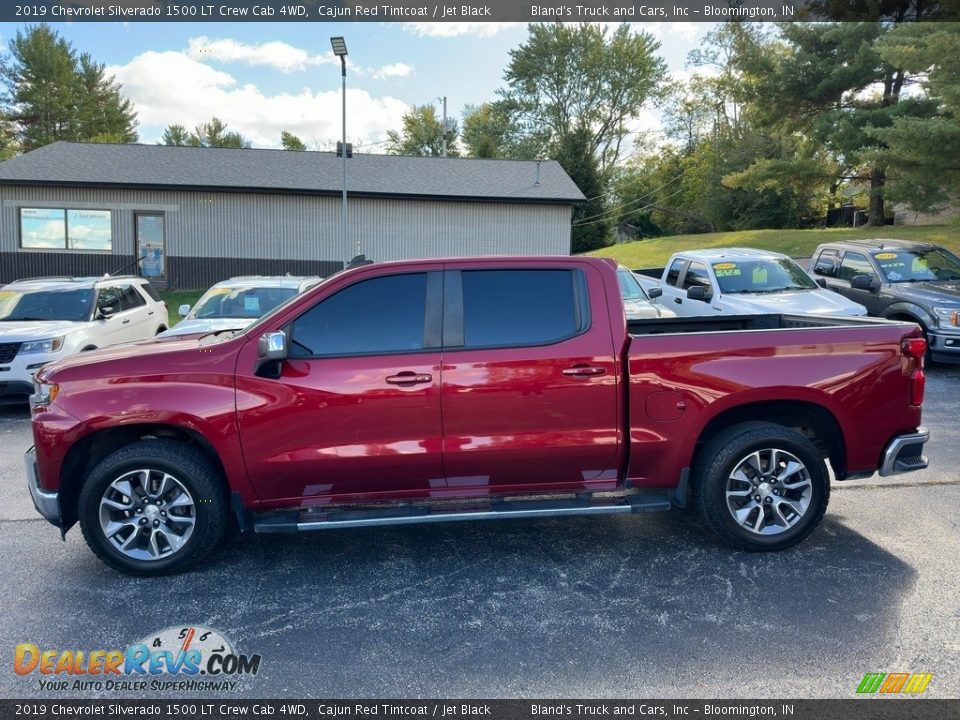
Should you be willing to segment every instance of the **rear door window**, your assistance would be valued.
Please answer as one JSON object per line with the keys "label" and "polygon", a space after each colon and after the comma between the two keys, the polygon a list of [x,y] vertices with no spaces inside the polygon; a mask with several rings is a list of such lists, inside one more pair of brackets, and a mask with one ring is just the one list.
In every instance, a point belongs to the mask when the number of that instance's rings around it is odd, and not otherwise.
{"label": "rear door window", "polygon": [[676,258],[671,264],[667,276],[667,284],[673,286],[677,286],[679,279],[681,270],[685,261],[680,258]]}
{"label": "rear door window", "polygon": [[836,276],[839,251],[832,249],[824,249],[817,258],[814,264],[813,270],[814,274],[830,277]]}
{"label": "rear door window", "polygon": [[424,347],[427,274],[422,272],[378,277],[358,282],[343,289],[315,305],[295,320],[290,329],[291,346],[289,354],[293,357],[320,357],[362,355],[397,354],[421,351]]}
{"label": "rear door window", "polygon": [[128,310],[147,305],[146,301],[143,297],[133,286],[128,285],[120,288],[120,296],[123,309]]}
{"label": "rear door window", "polygon": [[587,315],[585,279],[580,271],[565,269],[560,270],[546,269],[512,270],[466,270],[461,273],[463,305],[463,346],[467,348],[481,348],[546,345],[570,338],[585,330],[589,324]]}

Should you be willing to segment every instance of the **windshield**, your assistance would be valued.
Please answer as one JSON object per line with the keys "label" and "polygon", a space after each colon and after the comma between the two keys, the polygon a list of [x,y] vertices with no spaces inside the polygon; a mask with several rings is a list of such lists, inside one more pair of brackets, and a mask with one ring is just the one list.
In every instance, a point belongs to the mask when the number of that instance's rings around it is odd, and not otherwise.
{"label": "windshield", "polygon": [[629,269],[621,267],[617,272],[619,285],[622,298],[626,301],[646,301],[649,299],[636,277]]}
{"label": "windshield", "polygon": [[94,295],[93,289],[73,289],[21,291],[9,289],[0,290],[0,321],[90,321]]}
{"label": "windshield", "polygon": [[224,318],[244,318],[253,319],[258,318],[274,309],[280,304],[296,295],[296,290],[292,288],[267,287],[228,288],[222,287],[214,287],[199,300],[193,312],[194,317],[203,319]]}
{"label": "windshield", "polygon": [[873,257],[888,282],[915,282],[945,280],[960,280],[960,258],[945,250],[937,248],[924,250],[892,249],[874,252]]}
{"label": "windshield", "polygon": [[721,293],[728,294],[766,293],[817,289],[817,285],[800,266],[790,259],[765,259],[717,262],[712,265]]}

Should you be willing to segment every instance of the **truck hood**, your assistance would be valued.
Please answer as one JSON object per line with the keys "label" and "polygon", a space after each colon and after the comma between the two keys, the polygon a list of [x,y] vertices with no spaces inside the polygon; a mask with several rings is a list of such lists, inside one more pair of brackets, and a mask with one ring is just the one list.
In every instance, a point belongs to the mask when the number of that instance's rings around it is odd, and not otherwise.
{"label": "truck hood", "polygon": [[0,342],[21,342],[25,341],[52,338],[67,334],[83,328],[90,323],[79,321],[0,321]]}
{"label": "truck hood", "polygon": [[[141,341],[111,346],[91,351],[70,355],[46,365],[38,371],[37,378],[46,381],[52,379],[56,382],[56,376],[63,374],[69,375],[75,369],[96,365],[98,375],[112,375],[109,364],[114,361],[137,360],[149,365],[159,356],[185,355],[191,353],[200,356],[199,350],[218,346],[227,340],[226,336],[208,335],[203,336],[195,335],[166,338],[153,338]],[[156,367],[163,367],[163,363],[159,361]],[[125,367],[127,363],[122,363],[120,367]]]}
{"label": "truck hood", "polygon": [[723,301],[733,312],[741,313],[817,314],[843,316],[863,316],[867,314],[866,308],[834,292],[826,290],[811,290],[809,291],[792,291],[758,294],[731,294],[723,296]]}
{"label": "truck hood", "polygon": [[896,295],[909,300],[925,300],[933,304],[940,302],[945,302],[953,305],[960,302],[960,281],[933,281],[935,282],[897,283],[892,283],[885,286]]}
{"label": "truck hood", "polygon": [[625,314],[628,320],[633,320],[663,318],[676,318],[676,313],[655,302],[639,300],[628,300],[624,301]]}
{"label": "truck hood", "polygon": [[161,337],[214,332],[226,330],[242,330],[254,322],[257,318],[208,318],[204,319],[186,318],[178,323],[172,328],[161,333]]}

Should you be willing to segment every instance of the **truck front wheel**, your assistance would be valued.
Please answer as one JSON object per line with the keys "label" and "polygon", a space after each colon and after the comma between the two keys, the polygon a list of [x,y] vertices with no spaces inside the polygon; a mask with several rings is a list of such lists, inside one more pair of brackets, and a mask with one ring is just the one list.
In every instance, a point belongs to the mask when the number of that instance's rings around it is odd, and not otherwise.
{"label": "truck front wheel", "polygon": [[830,484],[827,468],[816,447],[803,435],[782,426],[771,423],[744,423],[724,430],[704,446],[696,464],[698,483],[695,489],[696,506],[706,525],[728,544],[738,549],[753,551],[781,550],[797,544],[809,535],[821,521],[829,500]]}
{"label": "truck front wheel", "polygon": [[106,564],[124,573],[143,576],[163,575],[181,571],[195,563],[216,546],[227,526],[227,504],[224,489],[212,464],[202,452],[184,443],[165,439],[145,439],[120,449],[103,459],[86,478],[79,499],[79,520],[86,543]]}

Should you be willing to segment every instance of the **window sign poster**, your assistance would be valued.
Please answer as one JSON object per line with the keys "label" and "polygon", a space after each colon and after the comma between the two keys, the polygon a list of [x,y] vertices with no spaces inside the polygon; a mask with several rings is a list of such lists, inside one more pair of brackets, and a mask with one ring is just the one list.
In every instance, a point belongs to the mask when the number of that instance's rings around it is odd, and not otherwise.
{"label": "window sign poster", "polygon": [[65,213],[64,209],[42,208],[20,208],[21,236],[21,247],[26,248],[51,248],[62,249],[66,248],[65,227]]}
{"label": "window sign poster", "polygon": [[68,245],[69,249],[96,250],[107,251],[111,250],[112,244],[111,211],[107,210],[82,210],[72,209],[67,211]]}

